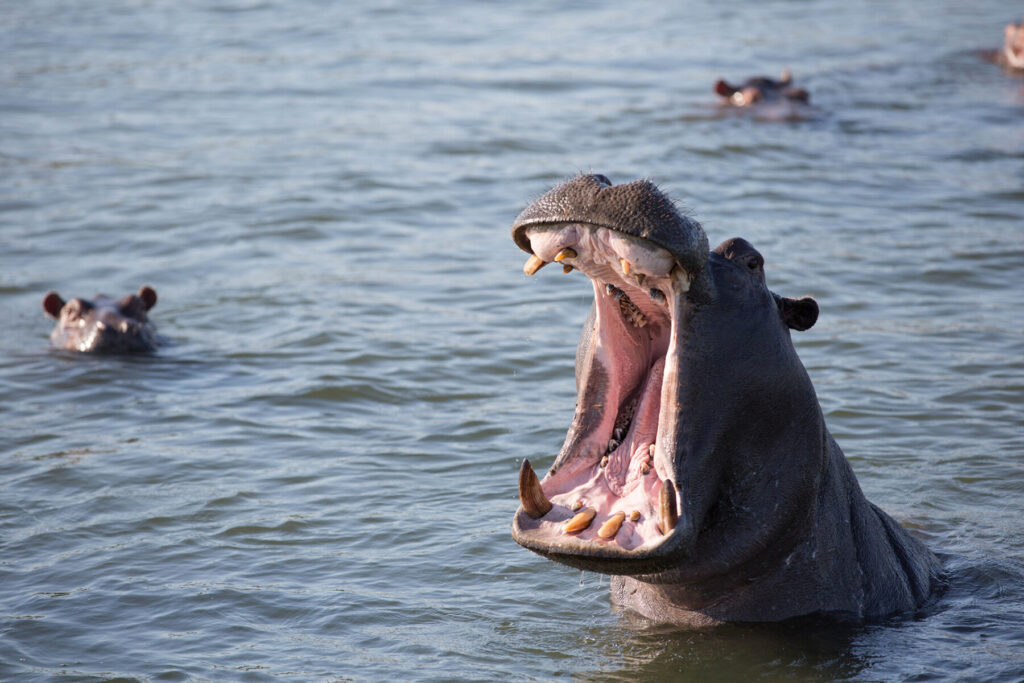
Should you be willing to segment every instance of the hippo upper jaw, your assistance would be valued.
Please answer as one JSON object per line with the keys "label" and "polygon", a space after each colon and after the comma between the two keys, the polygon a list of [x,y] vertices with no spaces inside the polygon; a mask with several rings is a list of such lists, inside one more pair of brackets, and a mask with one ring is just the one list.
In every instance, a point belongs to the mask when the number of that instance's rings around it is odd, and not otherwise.
{"label": "hippo upper jaw", "polygon": [[517,245],[528,253],[534,253],[527,233],[532,228],[575,224],[604,228],[661,248],[670,253],[680,268],[700,287],[700,279],[708,254],[708,240],[699,223],[680,214],[671,200],[649,181],[641,180],[615,186],[602,174],[578,176],[553,188],[522,211],[513,223],[512,236]]}
{"label": "hippo upper jaw", "polygon": [[542,483],[525,460],[520,478],[522,505],[513,519],[513,537],[519,544],[557,561],[580,568],[619,574],[649,574],[672,566],[692,549],[700,521],[690,513],[690,493],[677,487],[686,454],[681,442],[685,431],[678,381],[687,323],[694,306],[712,293],[704,271],[708,255],[706,237],[698,223],[681,216],[652,183],[643,181],[612,187],[603,176],[581,176],[552,190],[521,214],[513,226],[514,241],[533,256],[525,269],[531,273],[546,263],[559,261],[566,273],[577,268],[593,281],[595,303],[577,353],[577,409],[563,447]]}

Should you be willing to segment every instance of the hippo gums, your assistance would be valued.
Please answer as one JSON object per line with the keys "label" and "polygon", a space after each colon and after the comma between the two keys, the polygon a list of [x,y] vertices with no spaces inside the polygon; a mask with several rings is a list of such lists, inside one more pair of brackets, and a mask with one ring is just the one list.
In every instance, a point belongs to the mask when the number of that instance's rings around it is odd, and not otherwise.
{"label": "hippo gums", "polygon": [[791,72],[787,69],[782,72],[781,80],[777,80],[766,77],[752,77],[735,87],[724,80],[718,80],[714,87],[715,92],[723,98],[722,104],[732,107],[753,109],[766,118],[787,119],[800,118],[809,103],[809,93],[804,89],[793,86]]}
{"label": "hippo gums", "polygon": [[524,459],[519,478],[520,503],[511,525],[514,541],[550,559],[580,569],[610,574],[613,600],[651,619],[692,627],[737,621],[776,621],[805,614],[842,620],[868,620],[911,611],[925,602],[941,580],[938,559],[884,512],[866,500],[845,457],[827,429],[814,389],[791,341],[790,330],[806,330],[816,322],[819,307],[812,298],[784,298],[767,289],[762,255],[745,239],[730,239],[709,253],[707,237],[698,222],[681,215],[656,186],[645,180],[614,186],[602,175],[583,175],[558,185],[524,210],[513,223],[512,238],[530,256],[523,271],[530,275],[554,261],[567,273],[578,269],[593,282],[594,302],[576,353],[577,405],[564,444],[542,481]]}
{"label": "hippo gums", "polygon": [[116,299],[100,294],[91,299],[74,298],[66,302],[54,291],[47,292],[43,300],[43,308],[47,315],[56,319],[57,323],[50,336],[53,347],[82,352],[134,352],[155,350],[157,343],[156,327],[148,320],[147,313],[156,304],[157,294],[150,286],[142,286],[137,293]]}

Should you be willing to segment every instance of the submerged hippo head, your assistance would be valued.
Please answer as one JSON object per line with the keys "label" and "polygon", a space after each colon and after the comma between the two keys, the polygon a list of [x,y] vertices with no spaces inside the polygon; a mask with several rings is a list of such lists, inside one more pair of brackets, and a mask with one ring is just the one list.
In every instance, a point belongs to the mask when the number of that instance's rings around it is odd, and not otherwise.
{"label": "submerged hippo head", "polygon": [[714,87],[715,92],[723,98],[723,104],[744,108],[759,105],[786,105],[797,106],[807,104],[809,100],[809,93],[804,89],[793,86],[791,74],[788,69],[783,71],[781,79],[777,80],[766,77],[753,77],[736,86],[730,84],[724,80],[717,81]]}
{"label": "submerged hippo head", "polygon": [[819,315],[815,300],[784,298],[767,289],[762,255],[744,239],[731,239],[710,252],[700,224],[679,214],[654,185],[644,180],[614,187],[604,176],[588,175],[560,184],[521,213],[512,227],[513,240],[531,255],[524,270],[531,275],[548,262],[560,262],[565,272],[579,270],[593,282],[594,304],[576,352],[577,406],[564,445],[542,482],[524,460],[519,482],[521,505],[513,518],[513,538],[523,546],[569,566],[616,575],[612,585],[615,598],[651,618],[690,625],[737,620],[776,620],[814,612],[861,618],[912,608],[926,598],[938,570],[933,556],[863,497],[843,456],[826,429],[811,382],[793,347],[789,331],[810,329]]}
{"label": "submerged hippo head", "polygon": [[57,319],[57,323],[50,337],[53,345],[58,348],[83,352],[120,352],[153,351],[157,345],[156,327],[147,319],[147,311],[156,304],[157,294],[150,286],[142,286],[137,294],[115,299],[99,294],[92,299],[74,298],[66,302],[54,291],[48,292],[43,299],[43,310],[51,317]]}
{"label": "submerged hippo head", "polygon": [[1024,20],[1020,25],[1012,24],[1006,25],[1004,29],[1004,43],[1002,49],[995,55],[995,61],[1006,68],[1015,71],[1024,71]]}

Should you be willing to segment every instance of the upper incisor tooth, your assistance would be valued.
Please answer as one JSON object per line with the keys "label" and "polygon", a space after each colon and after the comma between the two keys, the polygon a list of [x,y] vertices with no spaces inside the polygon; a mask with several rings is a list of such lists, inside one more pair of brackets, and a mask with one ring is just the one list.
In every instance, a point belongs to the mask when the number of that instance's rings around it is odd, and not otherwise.
{"label": "upper incisor tooth", "polygon": [[577,257],[577,253],[573,248],[567,247],[559,251],[557,255],[554,257],[554,261],[559,262],[566,258],[573,258]]}
{"label": "upper incisor tooth", "polygon": [[603,524],[597,532],[599,537],[604,538],[612,538],[617,534],[625,517],[625,513],[621,511],[616,513]]}
{"label": "upper incisor tooth", "polygon": [[530,275],[534,274],[547,263],[535,254],[532,254],[524,266],[523,270],[525,274]]}

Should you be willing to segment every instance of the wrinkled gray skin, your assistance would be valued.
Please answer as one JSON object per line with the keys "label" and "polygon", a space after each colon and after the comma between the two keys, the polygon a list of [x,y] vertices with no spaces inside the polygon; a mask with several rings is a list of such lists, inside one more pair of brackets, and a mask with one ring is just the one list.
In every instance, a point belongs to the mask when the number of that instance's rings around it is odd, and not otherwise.
{"label": "wrinkled gray skin", "polygon": [[[928,599],[940,582],[940,566],[934,555],[883,511],[866,500],[846,459],[826,427],[812,384],[793,346],[789,332],[813,326],[819,310],[812,299],[791,300],[772,293],[766,286],[762,256],[744,239],[731,239],[709,253],[701,225],[679,214],[653,184],[643,181],[612,187],[605,176],[580,176],[558,186],[531,205],[514,221],[513,236],[518,245],[528,251],[527,227],[571,223],[602,226],[646,239],[670,251],[694,278],[688,292],[672,291],[679,319],[673,327],[679,352],[668,359],[664,382],[658,448],[667,450],[680,500],[679,523],[660,546],[647,553],[600,551],[538,541],[527,531],[529,520],[520,506],[513,523],[513,537],[521,544],[549,558],[585,570],[611,574],[613,600],[653,620],[693,627],[740,621],[761,622],[813,614],[841,620],[868,620],[912,611]],[[593,312],[584,329],[577,357],[578,405],[594,401],[591,369]],[[576,419],[551,472],[584,455],[570,452],[575,430],[587,428]]]}
{"label": "wrinkled gray skin", "polygon": [[151,287],[143,286],[138,293],[115,299],[98,293],[93,299],[74,298],[66,302],[55,292],[48,292],[43,299],[43,308],[47,315],[58,320],[50,336],[52,345],[57,348],[82,352],[146,352],[155,350],[158,344],[155,326],[148,320],[147,313],[157,302],[157,294]]}

